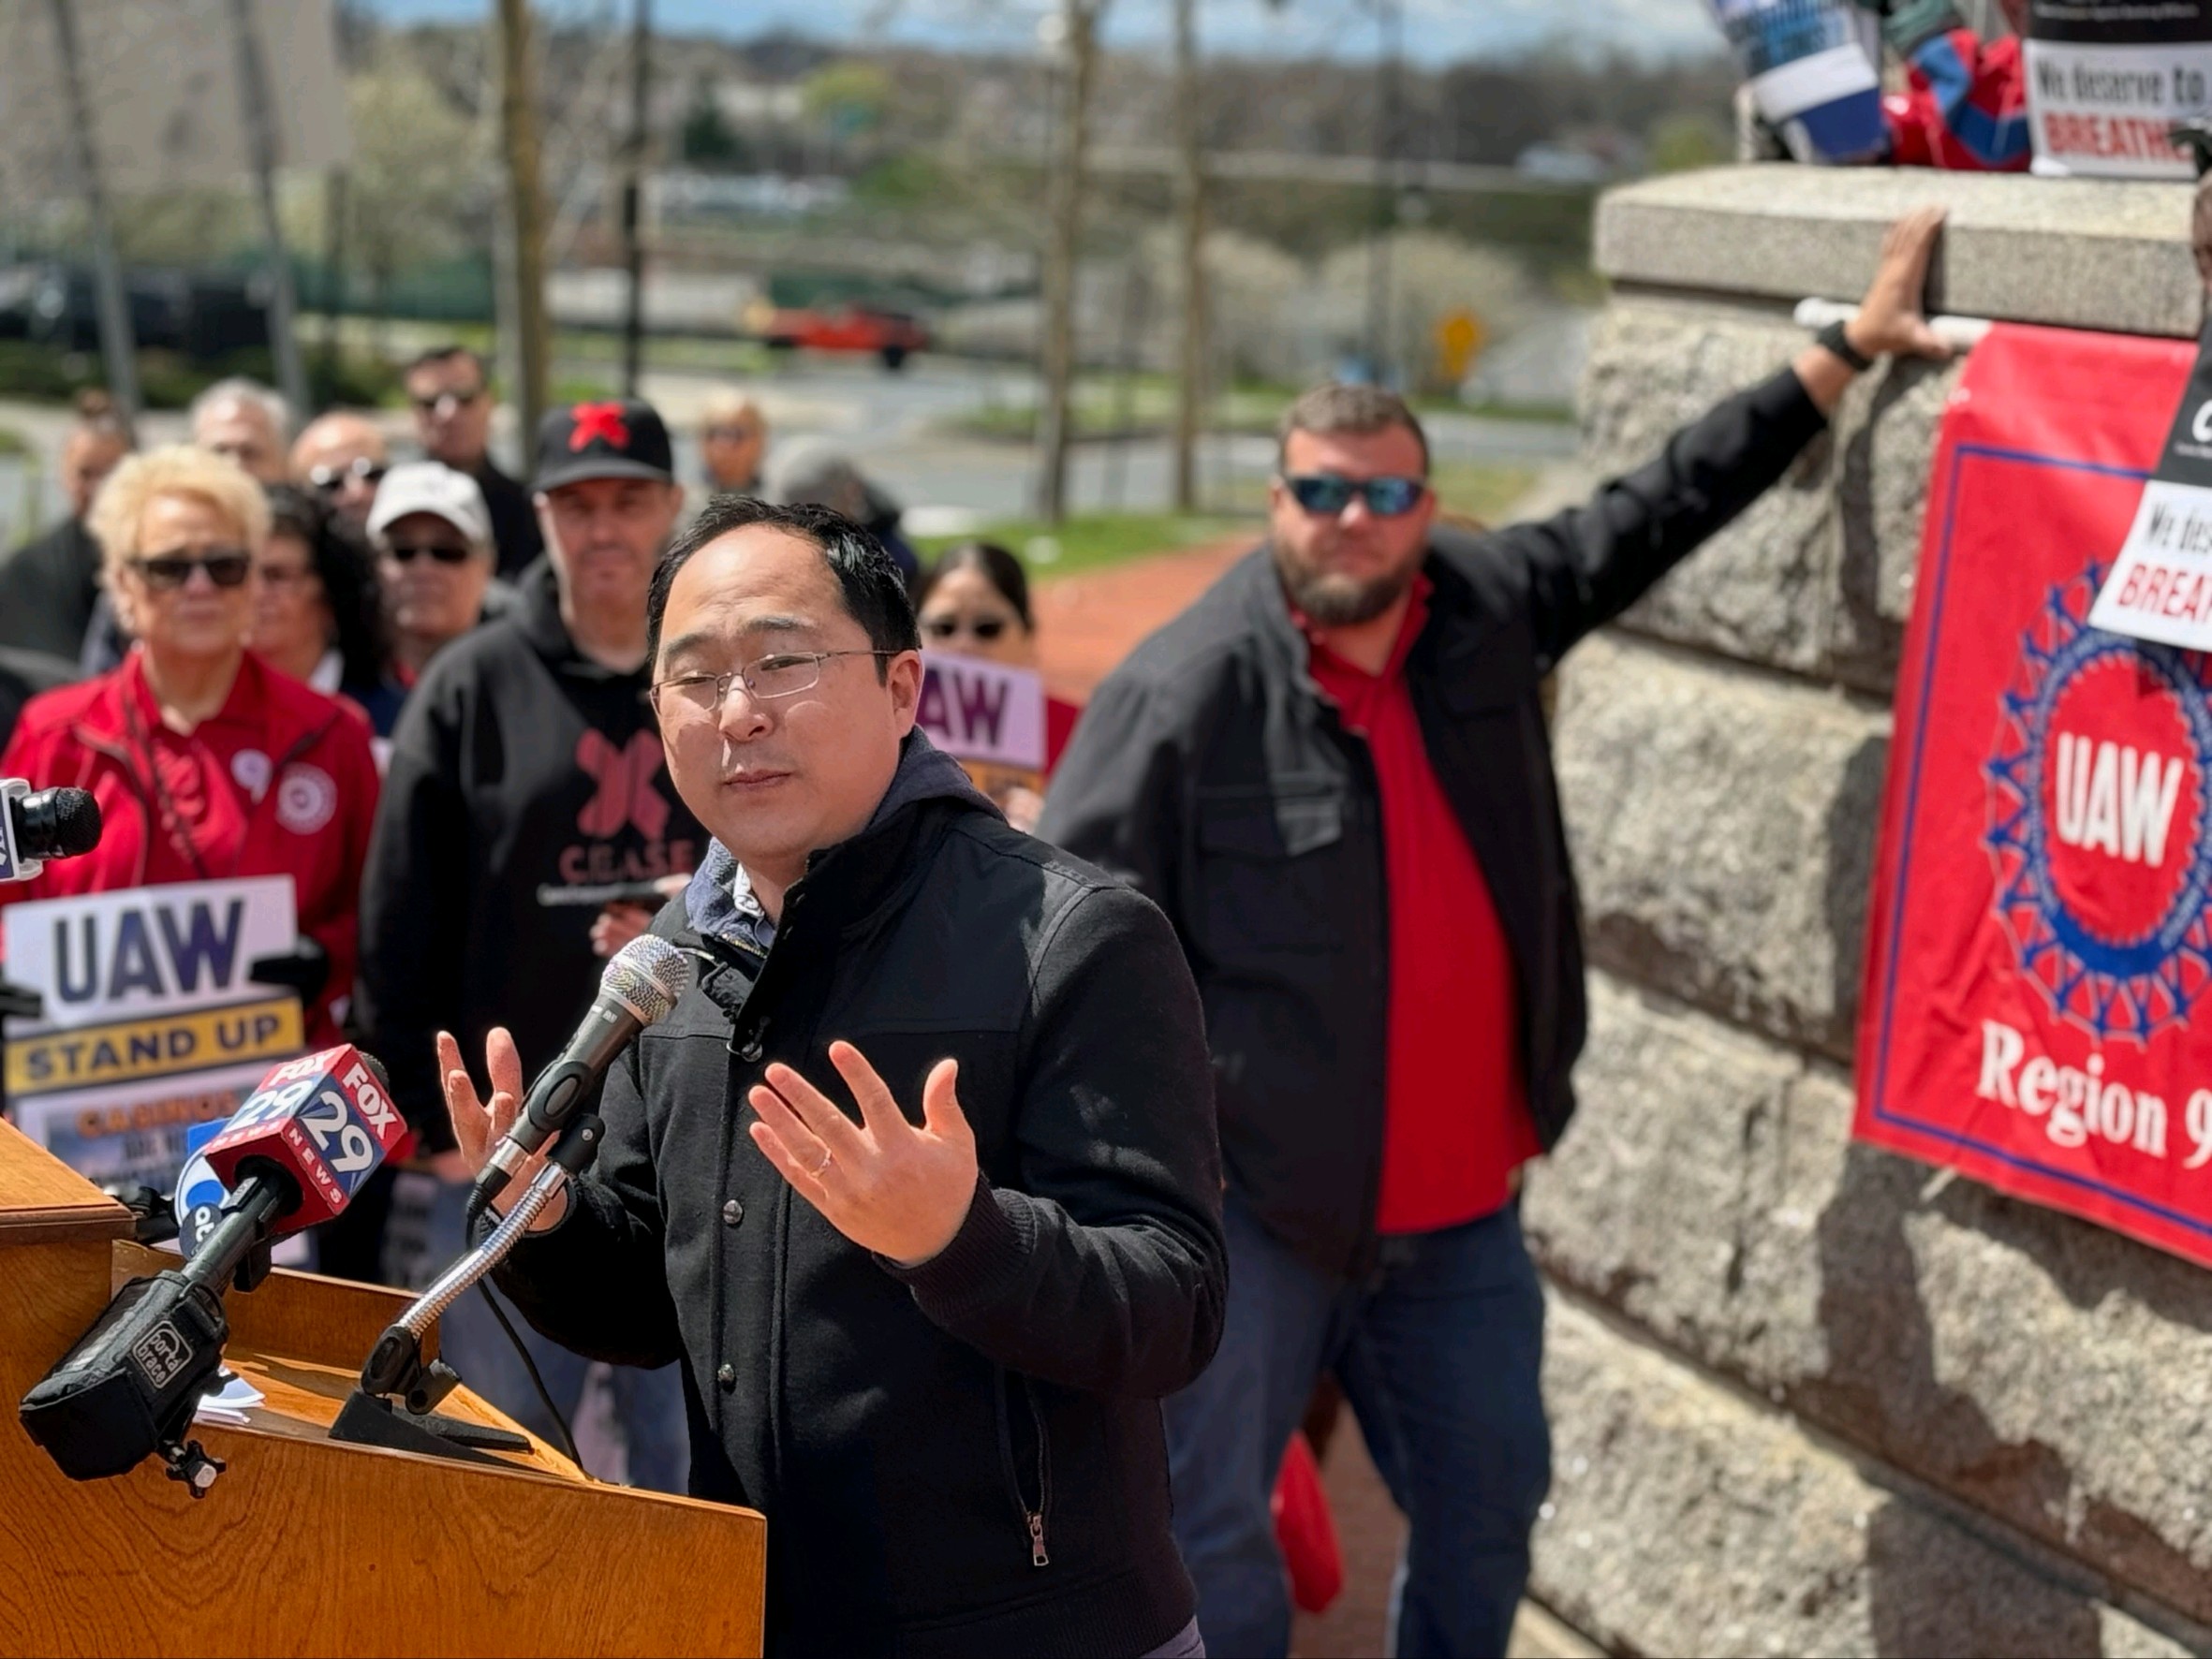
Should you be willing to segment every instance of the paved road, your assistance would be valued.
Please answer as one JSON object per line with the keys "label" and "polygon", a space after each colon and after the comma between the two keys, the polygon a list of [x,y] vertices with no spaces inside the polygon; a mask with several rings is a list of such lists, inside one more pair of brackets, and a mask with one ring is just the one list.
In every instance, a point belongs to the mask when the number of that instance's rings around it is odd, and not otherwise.
{"label": "paved road", "polygon": [[[1026,446],[961,437],[949,430],[957,416],[991,407],[1025,406],[1033,397],[1033,377],[1020,365],[924,357],[894,375],[869,361],[806,355],[750,382],[778,436],[815,433],[835,438],[912,510],[917,531],[951,534],[988,520],[1022,516],[1032,507],[1037,474]],[[1076,509],[1162,510],[1170,498],[1171,462],[1164,441],[1080,445],[1072,467],[1071,498]],[[1572,455],[1576,434],[1568,427],[1444,414],[1427,423],[1438,460],[1542,464]],[[1250,500],[1273,465],[1272,445],[1259,436],[1208,437],[1202,449],[1202,475],[1208,499],[1224,503]],[[679,433],[679,462],[688,478],[698,475],[694,431],[705,396],[721,379],[712,373],[648,372],[643,388]],[[68,421],[60,406],[0,402],[0,426],[14,429],[41,454],[41,478],[51,480],[52,457]],[[0,456],[0,543],[23,521],[30,468]],[[171,441],[184,432],[181,415],[155,414],[143,422],[150,442]],[[410,428],[405,414],[386,417],[395,443],[406,447]],[[50,481],[37,487],[38,517],[51,516],[56,499]],[[515,435],[509,421],[500,433],[501,447],[513,455]]]}

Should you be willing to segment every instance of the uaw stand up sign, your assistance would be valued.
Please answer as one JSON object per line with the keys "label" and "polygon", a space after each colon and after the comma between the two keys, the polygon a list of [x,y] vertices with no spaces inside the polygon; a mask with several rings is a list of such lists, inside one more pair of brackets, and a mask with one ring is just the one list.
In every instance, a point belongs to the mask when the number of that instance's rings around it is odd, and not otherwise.
{"label": "uaw stand up sign", "polygon": [[2190,389],[2192,353],[2181,343],[1999,326],[1973,352],[1941,427],[1897,701],[1860,1016],[1857,1134],[2212,1265],[2212,660],[2170,624],[2124,634],[2105,625],[2122,607],[2164,620],[2212,611],[2212,547],[2175,526],[2199,509],[2171,490],[2170,428],[2185,433],[2206,387]]}

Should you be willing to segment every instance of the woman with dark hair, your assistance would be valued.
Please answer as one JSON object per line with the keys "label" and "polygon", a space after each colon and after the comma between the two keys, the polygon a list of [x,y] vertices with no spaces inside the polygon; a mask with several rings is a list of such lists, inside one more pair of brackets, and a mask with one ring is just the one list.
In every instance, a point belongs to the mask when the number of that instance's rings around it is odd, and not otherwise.
{"label": "woman with dark hair", "polygon": [[[946,549],[918,579],[913,598],[923,643],[928,650],[988,659],[1012,667],[1033,669],[1037,667],[1036,631],[1025,570],[1017,556],[1000,544],[973,539]],[[1046,694],[1046,775],[1054,768],[1072,733],[1081,706]],[[1027,809],[1027,821],[1015,820],[1025,830],[1034,821],[1037,804],[1033,796],[1028,800],[1001,801],[1011,818],[1019,808]]]}
{"label": "woman with dark hair", "polygon": [[391,651],[376,571],[367,544],[352,522],[302,488],[282,483],[267,489],[273,525],[258,568],[258,580],[250,646],[273,667],[327,695],[343,695],[362,707],[378,737],[389,737],[405,696],[391,670]]}

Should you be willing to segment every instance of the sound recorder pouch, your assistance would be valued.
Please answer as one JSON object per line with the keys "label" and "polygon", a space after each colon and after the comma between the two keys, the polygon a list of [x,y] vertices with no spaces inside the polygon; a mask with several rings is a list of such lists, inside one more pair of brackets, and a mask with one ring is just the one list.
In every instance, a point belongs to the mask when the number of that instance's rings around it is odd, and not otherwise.
{"label": "sound recorder pouch", "polygon": [[26,1431],[73,1480],[88,1480],[118,1475],[183,1437],[202,1395],[215,1384],[229,1327],[216,1297],[172,1271],[128,1283],[68,1357],[23,1397],[18,1413]]}

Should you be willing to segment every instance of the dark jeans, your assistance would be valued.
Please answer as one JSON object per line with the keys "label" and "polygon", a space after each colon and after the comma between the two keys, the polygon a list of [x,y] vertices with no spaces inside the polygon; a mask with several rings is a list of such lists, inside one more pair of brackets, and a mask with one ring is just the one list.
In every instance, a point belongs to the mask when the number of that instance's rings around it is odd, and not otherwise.
{"label": "dark jeans", "polygon": [[1199,1591],[1199,1619],[1212,1651],[1261,1658],[1288,1652],[1291,1606],[1268,1505],[1283,1454],[1320,1374],[1334,1370],[1359,1421],[1371,1456],[1410,1528],[1394,1587],[1386,1651],[1400,1656],[1503,1654],[1528,1573],[1528,1535],[1549,1484],[1550,1441],[1539,1387],[1543,1305],[1514,1207],[1457,1228],[1383,1240],[1378,1267],[1365,1281],[1349,1285],[1318,1274],[1277,1243],[1232,1196],[1226,1206],[1231,1283],[1226,1328],[1215,1360],[1199,1381],[1166,1403],[1177,1539]]}

